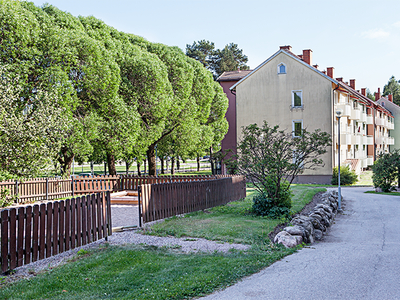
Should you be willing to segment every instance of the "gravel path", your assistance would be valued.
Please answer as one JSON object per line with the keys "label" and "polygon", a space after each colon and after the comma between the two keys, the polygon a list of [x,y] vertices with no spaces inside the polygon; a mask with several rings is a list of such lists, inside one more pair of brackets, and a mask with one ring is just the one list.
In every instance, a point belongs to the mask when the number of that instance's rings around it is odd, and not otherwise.
{"label": "gravel path", "polygon": [[[133,230],[129,231],[115,232],[108,239],[108,243],[112,245],[143,244],[151,245],[159,247],[167,247],[184,253],[197,252],[227,252],[231,249],[244,250],[248,249],[249,245],[222,243],[199,238],[186,238],[162,237],[143,235]],[[42,271],[48,270],[62,264],[66,263],[77,254],[80,249],[96,249],[101,245],[106,243],[104,239],[66,252],[17,268],[14,274],[7,276],[7,281],[14,281],[23,278],[28,278]],[[138,205],[112,205],[112,220],[113,228],[117,227],[126,226],[138,225]]]}

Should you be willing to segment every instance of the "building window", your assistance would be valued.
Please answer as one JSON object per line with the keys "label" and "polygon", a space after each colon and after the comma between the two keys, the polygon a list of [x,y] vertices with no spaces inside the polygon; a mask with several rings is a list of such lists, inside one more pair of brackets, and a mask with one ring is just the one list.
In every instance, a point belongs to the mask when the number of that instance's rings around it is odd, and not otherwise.
{"label": "building window", "polygon": [[293,129],[292,127],[293,132],[293,136],[296,137],[300,137],[302,135],[302,131],[303,127],[302,124],[302,120],[294,120],[293,123]]}
{"label": "building window", "polygon": [[279,74],[286,74],[286,65],[282,63],[280,63],[277,68],[278,75]]}
{"label": "building window", "polygon": [[303,106],[302,91],[292,91],[292,107],[301,107]]}

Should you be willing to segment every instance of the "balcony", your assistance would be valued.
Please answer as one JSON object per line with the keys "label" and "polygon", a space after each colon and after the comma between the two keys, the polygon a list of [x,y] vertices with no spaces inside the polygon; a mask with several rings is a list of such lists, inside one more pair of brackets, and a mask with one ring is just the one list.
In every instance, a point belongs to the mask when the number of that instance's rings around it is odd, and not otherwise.
{"label": "balcony", "polygon": [[355,151],[355,159],[362,159],[366,158],[366,156],[365,151],[359,150],[357,151]]}
{"label": "balcony", "polygon": [[377,126],[384,126],[384,119],[383,119],[379,117],[377,117],[376,119],[375,117],[375,122]]}
{"label": "balcony", "polygon": [[367,137],[366,141],[366,145],[374,145],[374,141],[373,136],[367,136],[366,139]]}
{"label": "balcony", "polygon": [[361,136],[358,134],[354,134],[356,135],[352,135],[352,144],[361,144]]}
{"label": "balcony", "polygon": [[374,162],[373,156],[368,156],[367,159],[367,164],[368,166],[372,166]]}
{"label": "balcony", "polygon": [[341,109],[343,113],[342,116],[345,117],[350,117],[351,115],[351,105],[346,103],[342,103],[337,105],[337,109]]}
{"label": "balcony", "polygon": [[350,119],[356,120],[360,120],[361,116],[361,112],[359,108],[354,108],[356,109],[351,110],[351,114]]}
{"label": "balcony", "polygon": [[[340,136],[340,144],[343,145],[351,145],[352,143],[352,135],[348,133],[341,133]],[[337,142],[337,136],[336,138],[336,144]]]}
{"label": "balcony", "polygon": [[375,138],[375,141],[377,145],[384,144],[385,142],[385,137],[381,136],[379,136]]}
{"label": "balcony", "polygon": [[365,112],[361,112],[360,117],[360,122],[364,122],[364,124],[367,120],[367,116]]}
{"label": "balcony", "polygon": [[388,122],[388,127],[387,125],[388,130],[393,130],[394,128],[394,123],[392,122]]}
{"label": "balcony", "polygon": [[387,145],[394,145],[394,141],[395,142],[393,137],[388,137],[386,138],[387,140]]}
{"label": "balcony", "polygon": [[373,124],[373,116],[371,115],[367,115],[366,119],[366,123],[369,124]]}

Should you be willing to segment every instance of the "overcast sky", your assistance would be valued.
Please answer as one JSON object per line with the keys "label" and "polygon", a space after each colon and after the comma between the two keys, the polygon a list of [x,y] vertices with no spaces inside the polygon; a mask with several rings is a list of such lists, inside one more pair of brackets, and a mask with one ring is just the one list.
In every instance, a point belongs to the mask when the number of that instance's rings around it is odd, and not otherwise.
{"label": "overcast sky", "polygon": [[393,74],[400,81],[400,0],[349,0],[345,1],[307,0],[264,1],[248,0],[244,1],[230,0],[109,0],[34,0],[35,5],[40,6],[47,2],[75,16],[85,16],[92,15],[119,30],[141,36],[152,42],[157,42],[172,46],[177,46],[185,50],[186,45],[204,39],[214,42],[217,48],[223,48],[227,43],[235,42],[249,58],[248,65],[253,69],[278,50],[280,45],[291,45],[294,54],[301,54],[303,49],[313,49],[313,64],[318,64],[321,71],[329,67],[335,67],[335,77],[343,77],[345,81],[356,78],[356,90],[366,86],[374,93],[378,87],[382,88]]}

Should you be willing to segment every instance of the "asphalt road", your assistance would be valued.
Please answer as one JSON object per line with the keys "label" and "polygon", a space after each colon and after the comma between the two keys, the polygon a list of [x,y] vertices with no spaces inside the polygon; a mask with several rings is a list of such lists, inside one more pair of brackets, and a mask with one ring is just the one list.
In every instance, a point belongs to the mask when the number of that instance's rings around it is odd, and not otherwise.
{"label": "asphalt road", "polygon": [[342,188],[342,194],[345,199],[343,214],[336,217],[335,223],[323,240],[277,262],[265,269],[224,290],[201,299],[315,299],[400,299],[400,197],[369,194],[363,192],[372,188]]}

